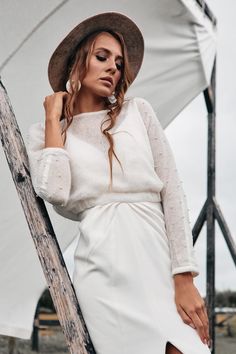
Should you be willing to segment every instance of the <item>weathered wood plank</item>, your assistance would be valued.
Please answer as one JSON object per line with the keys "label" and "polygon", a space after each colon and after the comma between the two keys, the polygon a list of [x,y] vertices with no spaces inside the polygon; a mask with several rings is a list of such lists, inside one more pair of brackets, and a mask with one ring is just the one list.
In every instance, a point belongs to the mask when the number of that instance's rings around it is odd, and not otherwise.
{"label": "weathered wood plank", "polygon": [[74,354],[94,354],[95,351],[92,343],[76,297],[74,289],[67,271],[66,266],[43,200],[35,195],[30,176],[27,152],[6,90],[0,79],[0,134],[2,144],[6,157],[22,206],[44,273],[58,316],[63,331],[65,335],[69,350]]}

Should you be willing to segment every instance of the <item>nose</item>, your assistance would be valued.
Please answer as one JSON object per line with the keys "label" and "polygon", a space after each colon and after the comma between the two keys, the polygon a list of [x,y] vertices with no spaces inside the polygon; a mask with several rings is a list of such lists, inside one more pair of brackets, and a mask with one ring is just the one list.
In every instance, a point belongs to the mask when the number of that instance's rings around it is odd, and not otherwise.
{"label": "nose", "polygon": [[111,59],[109,62],[109,64],[107,70],[108,71],[113,73],[113,74],[119,69],[117,69],[115,60]]}

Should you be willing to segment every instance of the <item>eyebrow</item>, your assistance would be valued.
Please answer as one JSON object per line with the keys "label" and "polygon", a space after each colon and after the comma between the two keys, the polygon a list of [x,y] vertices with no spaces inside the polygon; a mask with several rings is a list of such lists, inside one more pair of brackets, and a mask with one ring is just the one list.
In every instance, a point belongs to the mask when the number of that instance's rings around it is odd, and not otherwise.
{"label": "eyebrow", "polygon": [[[111,51],[109,49],[102,47],[98,48],[96,48],[96,51],[101,50],[103,50],[110,54],[111,54]],[[123,59],[123,56],[117,55],[116,58]]]}

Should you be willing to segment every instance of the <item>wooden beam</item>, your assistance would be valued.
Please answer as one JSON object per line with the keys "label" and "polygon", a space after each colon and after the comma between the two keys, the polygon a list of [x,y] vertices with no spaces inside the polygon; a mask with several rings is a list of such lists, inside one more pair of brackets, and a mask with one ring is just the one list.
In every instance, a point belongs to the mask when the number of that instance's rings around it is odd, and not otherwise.
{"label": "wooden beam", "polygon": [[5,89],[0,79],[0,132],[1,140],[6,157],[21,203],[42,267],[57,313],[63,331],[67,342],[68,347],[71,353],[76,354],[95,354],[95,352],[78,303],[73,286],[70,280],[62,254],[51,223],[43,200],[36,196],[32,185],[29,168],[27,152],[9,99]]}

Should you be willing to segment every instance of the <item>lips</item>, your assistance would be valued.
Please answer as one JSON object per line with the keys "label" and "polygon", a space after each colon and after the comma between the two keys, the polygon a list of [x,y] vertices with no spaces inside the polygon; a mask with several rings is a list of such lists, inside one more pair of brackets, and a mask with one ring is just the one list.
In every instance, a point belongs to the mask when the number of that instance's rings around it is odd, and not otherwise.
{"label": "lips", "polygon": [[101,80],[107,81],[110,82],[113,86],[113,79],[110,77],[105,77],[101,78]]}

